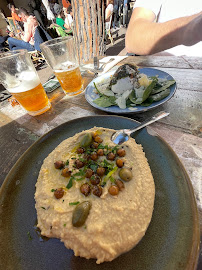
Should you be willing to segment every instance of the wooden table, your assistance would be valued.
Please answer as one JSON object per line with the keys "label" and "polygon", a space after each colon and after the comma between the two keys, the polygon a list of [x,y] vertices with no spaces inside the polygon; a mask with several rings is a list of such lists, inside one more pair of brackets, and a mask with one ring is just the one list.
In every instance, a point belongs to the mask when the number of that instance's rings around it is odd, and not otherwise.
{"label": "wooden table", "polygon": [[[119,64],[130,62],[134,63],[141,67],[153,67],[167,72],[175,78],[178,88],[173,98],[163,105],[150,111],[139,114],[127,115],[129,117],[141,122],[155,113],[161,110],[170,111],[170,116],[161,120],[157,123],[153,123],[152,128],[162,137],[167,141],[176,153],[185,167],[189,175],[193,185],[199,211],[201,230],[202,228],[202,58],[186,57],[160,56],[149,56],[145,57],[128,57]],[[53,128],[69,120],[85,116],[99,115],[106,114],[90,106],[85,100],[84,93],[72,98],[65,97],[61,89],[59,88],[49,95],[52,105],[52,109],[40,116],[34,117],[29,116],[20,106],[12,107],[8,101],[0,102],[0,149],[1,153],[0,160],[0,167],[1,173],[0,180],[0,184],[2,184],[7,174],[11,168],[28,147],[41,136]],[[46,81],[52,72],[49,68],[38,72],[43,84]],[[92,75],[88,74],[84,78],[85,87],[92,79]],[[199,261],[198,269],[202,269],[202,254]]]}

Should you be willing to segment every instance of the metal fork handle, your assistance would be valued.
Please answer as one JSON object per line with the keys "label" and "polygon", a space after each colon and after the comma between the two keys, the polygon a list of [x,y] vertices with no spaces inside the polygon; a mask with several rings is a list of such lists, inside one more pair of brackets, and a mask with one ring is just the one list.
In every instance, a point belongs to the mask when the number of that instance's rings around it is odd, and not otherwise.
{"label": "metal fork handle", "polygon": [[126,129],[124,130],[127,135],[129,135],[138,130],[143,128],[148,125],[161,119],[169,115],[170,113],[162,111],[153,116],[149,119],[141,123],[140,125],[133,129]]}
{"label": "metal fork handle", "polygon": [[114,58],[111,58],[109,61],[103,64],[102,65],[98,70],[103,70],[106,65],[111,62],[115,60]]}

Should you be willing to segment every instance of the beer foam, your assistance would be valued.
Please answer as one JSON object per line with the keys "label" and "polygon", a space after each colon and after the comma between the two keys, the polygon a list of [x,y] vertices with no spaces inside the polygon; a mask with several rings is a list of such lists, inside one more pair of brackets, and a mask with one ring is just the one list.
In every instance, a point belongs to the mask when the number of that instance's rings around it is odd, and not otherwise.
{"label": "beer foam", "polygon": [[54,70],[54,71],[58,73],[66,71],[70,71],[75,69],[79,66],[74,63],[68,61],[66,62],[65,62],[56,66]]}
{"label": "beer foam", "polygon": [[28,91],[36,87],[40,84],[40,81],[38,77],[35,72],[27,71],[23,71],[25,72],[21,72],[15,79],[12,77],[12,82],[10,77],[9,79],[11,81],[8,83],[9,87],[9,88],[6,89],[11,93],[19,93],[23,92]]}

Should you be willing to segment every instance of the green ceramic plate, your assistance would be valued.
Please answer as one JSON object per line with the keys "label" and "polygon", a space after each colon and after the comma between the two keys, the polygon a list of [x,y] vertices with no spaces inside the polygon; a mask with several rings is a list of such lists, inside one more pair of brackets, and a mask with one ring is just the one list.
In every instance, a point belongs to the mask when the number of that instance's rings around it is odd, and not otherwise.
{"label": "green ceramic plate", "polygon": [[71,121],[57,127],[42,137],[27,150],[14,166],[6,178],[1,190],[0,205],[1,216],[0,227],[0,241],[1,249],[0,264],[3,269],[17,269],[26,270],[31,269],[40,270],[45,269],[92,270],[96,269],[111,270],[127,270],[131,269],[142,270],[154,270],[195,269],[196,269],[199,250],[199,226],[197,210],[191,183],[184,168],[171,148],[156,134],[151,135],[151,133],[144,129],[136,133],[134,137],[138,143],[142,144],[151,168],[154,177],[156,188],[156,193],[154,210],[152,220],[146,234],[139,244],[130,251],[120,256],[113,261],[97,265],[94,259],[88,260],[74,256],[73,251],[66,249],[63,244],[57,239],[50,239],[47,241],[40,239],[35,229],[36,216],[34,196],[35,190],[35,186],[40,168],[45,157],[62,141],[67,138],[84,129],[88,129],[94,126],[99,126],[117,129],[126,128],[131,128],[137,125],[137,122],[123,117],[113,116],[96,116],[82,118]]}

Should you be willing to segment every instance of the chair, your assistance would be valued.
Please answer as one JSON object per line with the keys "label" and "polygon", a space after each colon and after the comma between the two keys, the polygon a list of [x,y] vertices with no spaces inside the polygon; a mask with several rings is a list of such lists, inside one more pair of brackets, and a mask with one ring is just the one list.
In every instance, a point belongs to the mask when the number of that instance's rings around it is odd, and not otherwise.
{"label": "chair", "polygon": [[110,40],[112,45],[114,44],[113,38],[111,34],[111,28],[112,16],[111,14],[109,22],[105,22],[105,25],[106,37],[107,35]]}

